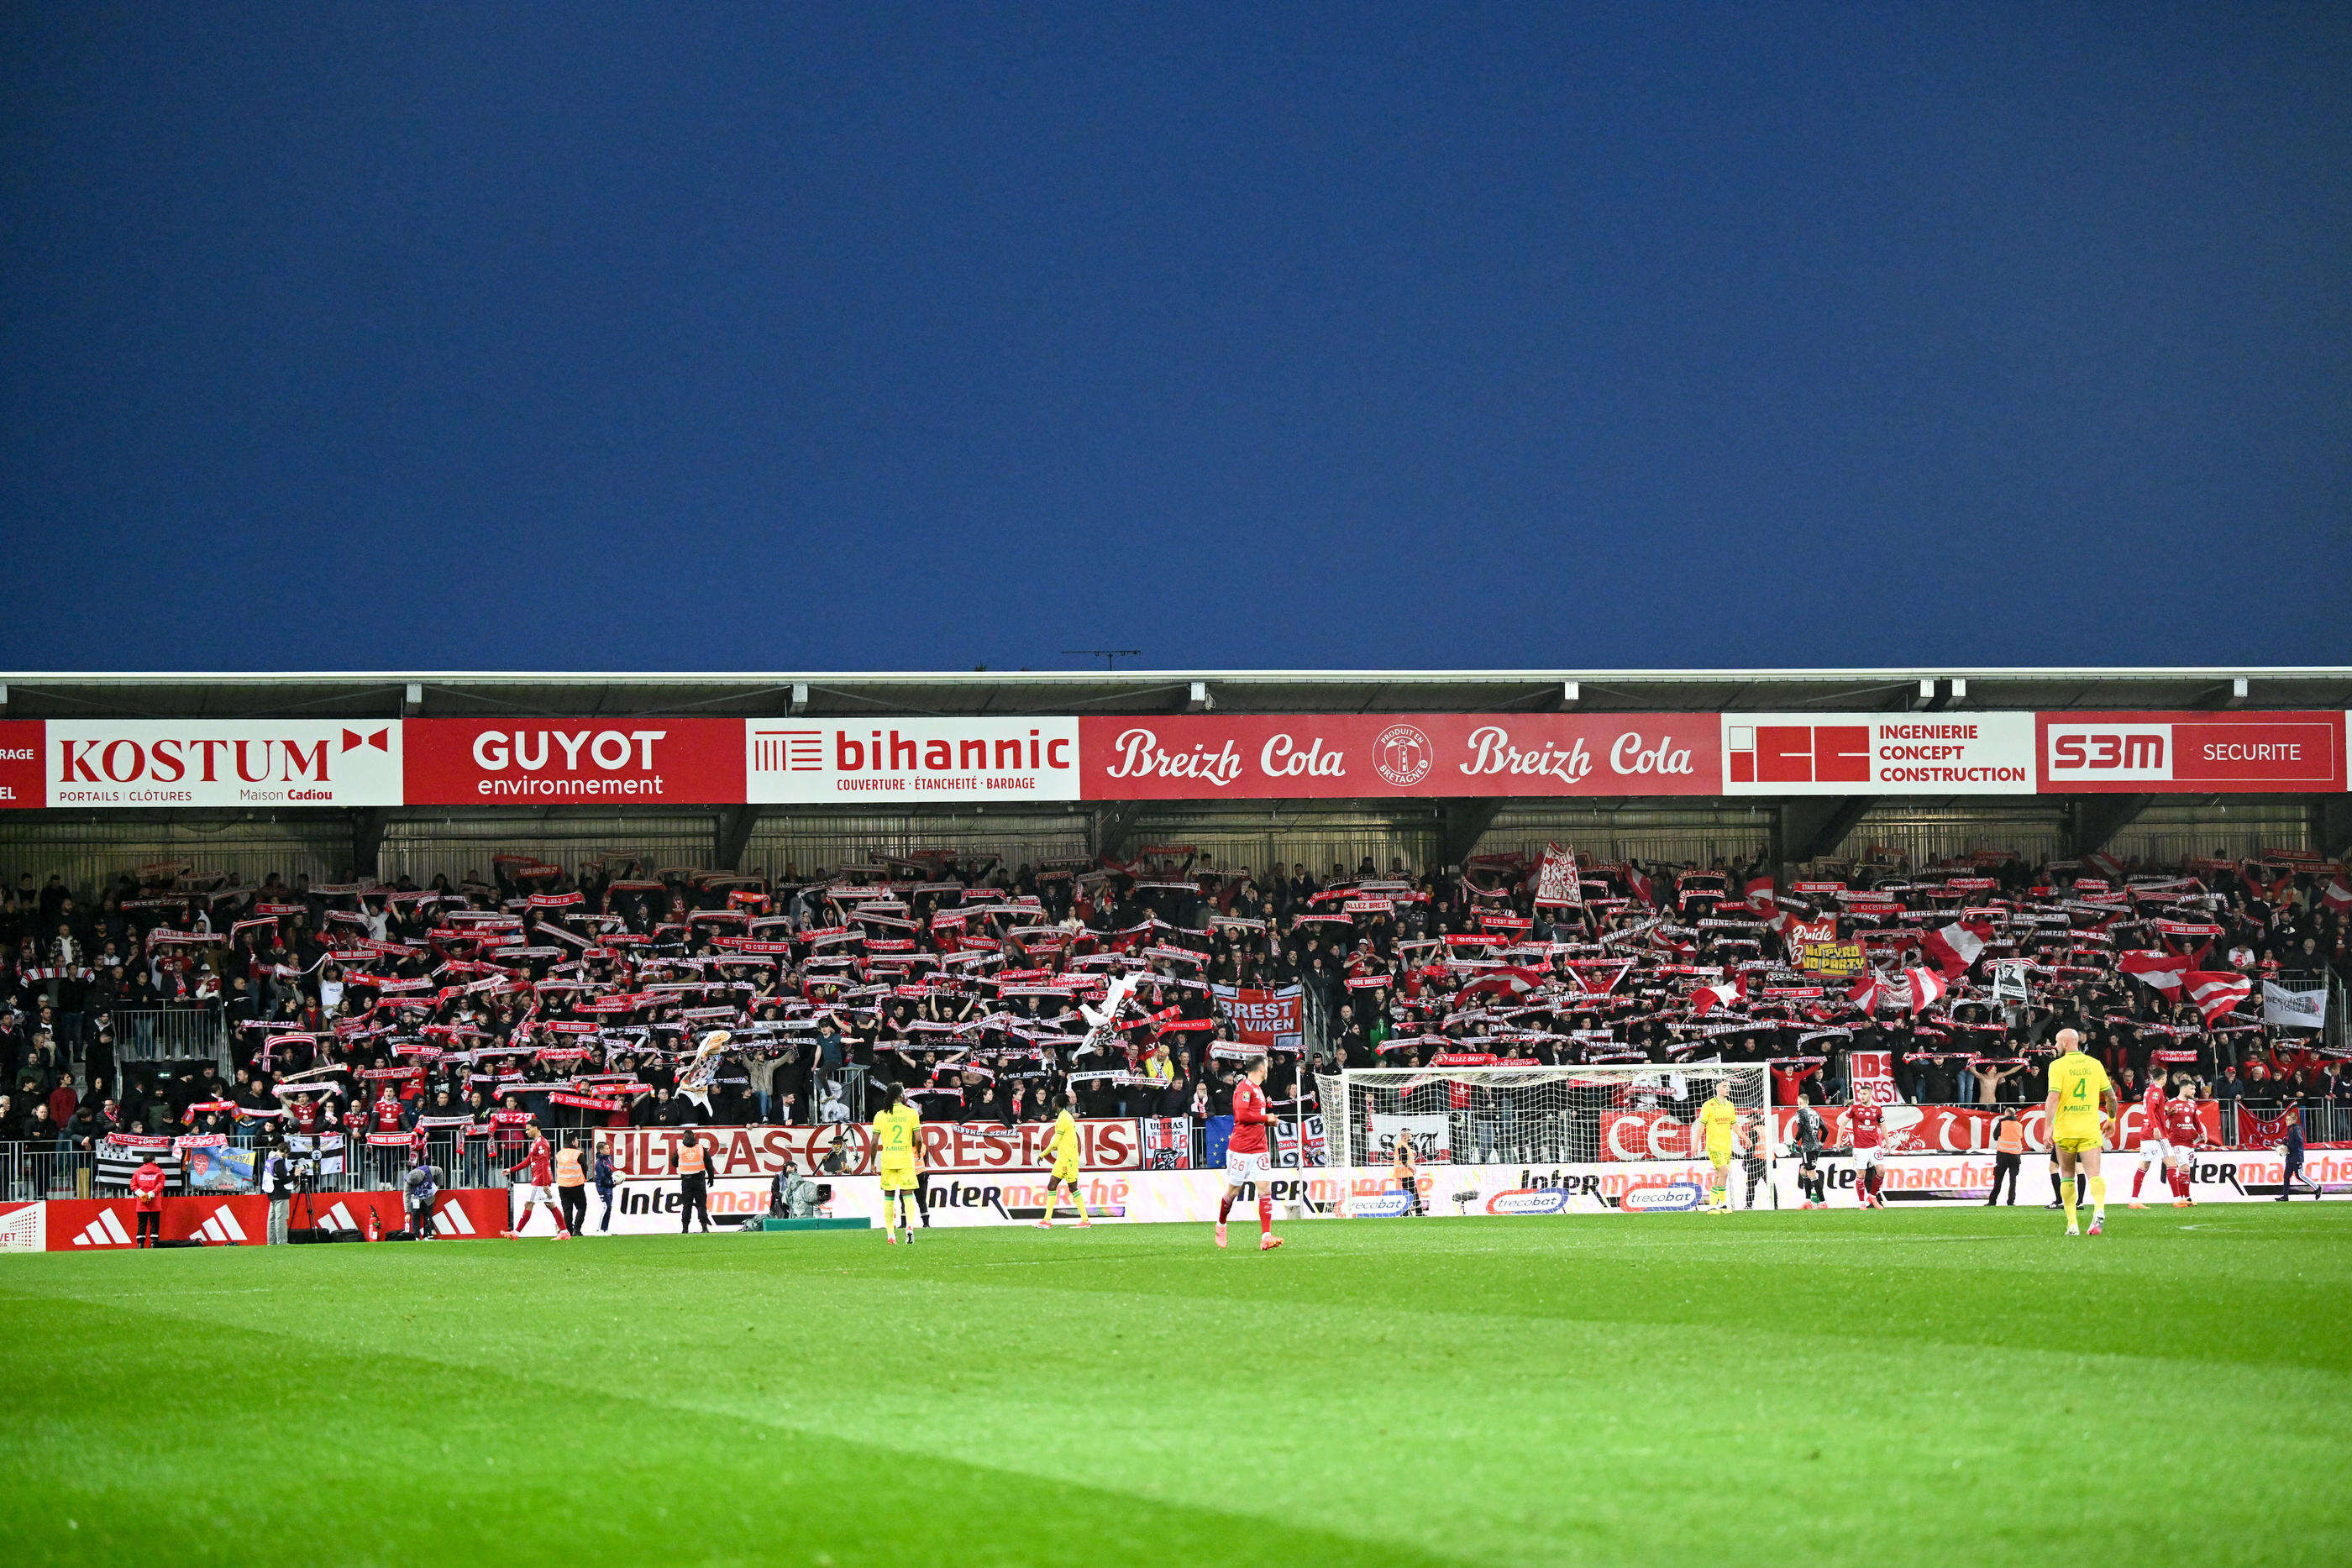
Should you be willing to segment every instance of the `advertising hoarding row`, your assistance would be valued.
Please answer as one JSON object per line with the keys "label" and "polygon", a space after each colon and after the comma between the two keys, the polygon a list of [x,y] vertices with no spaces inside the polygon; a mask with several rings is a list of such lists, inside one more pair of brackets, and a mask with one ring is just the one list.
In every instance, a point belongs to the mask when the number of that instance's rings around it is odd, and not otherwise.
{"label": "advertising hoarding row", "polygon": [[2311,793],[2346,790],[2346,713],[2322,712],[1809,714],[1196,715],[1138,717],[806,719],[0,720],[0,808],[132,808],[806,804],[1132,800],[2098,793]]}

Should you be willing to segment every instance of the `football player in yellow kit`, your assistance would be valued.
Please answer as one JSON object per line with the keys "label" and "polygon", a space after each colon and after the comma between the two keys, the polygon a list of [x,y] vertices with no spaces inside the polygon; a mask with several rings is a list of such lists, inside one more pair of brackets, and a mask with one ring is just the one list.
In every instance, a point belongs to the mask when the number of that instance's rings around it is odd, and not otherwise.
{"label": "football player in yellow kit", "polygon": [[900,1228],[908,1229],[908,1240],[912,1241],[907,1208],[916,1185],[920,1133],[919,1115],[903,1103],[903,1088],[894,1082],[887,1087],[885,1108],[876,1114],[871,1126],[880,1186],[886,1241],[897,1243]]}
{"label": "football player in yellow kit", "polygon": [[1078,1228],[1091,1228],[1092,1220],[1077,1185],[1079,1175],[1080,1136],[1074,1122],[1074,1093],[1066,1090],[1060,1097],[1060,1110],[1045,1150],[1050,1166],[1044,1215],[1038,1223],[1041,1228],[1051,1228],[1057,1190],[1066,1191],[1079,1214]]}
{"label": "football player in yellow kit", "polygon": [[2088,1234],[2102,1233],[2106,1188],[2101,1167],[2105,1122],[2118,1110],[2119,1101],[2102,1062],[2081,1051],[2081,1037],[2075,1030],[2061,1030],[2055,1040],[2061,1053],[2048,1069],[2048,1093],[2045,1103],[2053,1150],[2060,1167],[2061,1196],[2067,1214],[2067,1236],[2080,1235],[2074,1175],[2078,1164],[2086,1176],[2094,1209]]}

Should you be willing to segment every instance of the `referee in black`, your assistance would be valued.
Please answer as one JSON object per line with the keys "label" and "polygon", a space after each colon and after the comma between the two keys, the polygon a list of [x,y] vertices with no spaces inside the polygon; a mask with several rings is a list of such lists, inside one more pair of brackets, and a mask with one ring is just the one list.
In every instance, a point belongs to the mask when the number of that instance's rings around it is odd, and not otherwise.
{"label": "referee in black", "polygon": [[[1746,1207],[1751,1211],[1758,1207],[1756,1200],[1759,1186],[1769,1186],[1769,1166],[1766,1155],[1768,1134],[1758,1113],[1751,1113],[1741,1117],[1738,1124],[1736,1145],[1742,1164],[1746,1191]],[[1773,1208],[1778,1208],[1778,1191],[1774,1188],[1770,1192]]]}

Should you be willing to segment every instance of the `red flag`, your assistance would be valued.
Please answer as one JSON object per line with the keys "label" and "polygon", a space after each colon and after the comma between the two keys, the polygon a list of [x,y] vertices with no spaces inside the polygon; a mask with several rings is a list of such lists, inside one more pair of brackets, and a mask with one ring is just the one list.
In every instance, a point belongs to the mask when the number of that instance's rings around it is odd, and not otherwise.
{"label": "red flag", "polygon": [[1531,994],[1548,977],[1542,971],[1519,967],[1506,967],[1484,972],[1464,987],[1460,994],[1465,998],[1478,995],[1491,995],[1505,998],[1515,998]]}
{"label": "red flag", "polygon": [[1937,964],[1948,977],[1954,978],[1965,974],[1981,952],[1993,932],[1990,923],[1979,919],[1959,921],[1924,934],[1921,945],[1927,956]]}
{"label": "red flag", "polygon": [[1909,985],[1909,1009],[1915,1016],[1949,991],[1950,981],[1941,970],[1913,967],[1904,971]]}
{"label": "red flag", "polygon": [[2231,972],[2188,970],[2182,976],[2182,982],[2190,998],[2200,1009],[2209,1026],[2216,1022],[2251,995],[2252,982],[2245,977]]}
{"label": "red flag", "polygon": [[2160,950],[2126,950],[2117,955],[2117,967],[2120,972],[2150,986],[2170,999],[2179,999],[2184,976],[2191,960],[2181,956]]}
{"label": "red flag", "polygon": [[1695,988],[1691,995],[1692,1009],[1695,1016],[1703,1016],[1719,1007],[1730,1006],[1745,999],[1746,975],[1735,977],[1728,981]]}

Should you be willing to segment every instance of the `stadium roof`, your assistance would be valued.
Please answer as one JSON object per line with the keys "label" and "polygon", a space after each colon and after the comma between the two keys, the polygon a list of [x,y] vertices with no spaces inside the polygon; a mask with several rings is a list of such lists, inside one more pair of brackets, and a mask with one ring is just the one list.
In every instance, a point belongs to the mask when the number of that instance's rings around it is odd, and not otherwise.
{"label": "stadium roof", "polygon": [[0,714],[11,718],[576,716],[1118,714],[1176,712],[1203,704],[1226,712],[1307,712],[1706,711],[2295,708],[2352,707],[2352,667],[2063,668],[1922,667],[1870,669],[1636,670],[1240,670],[775,673],[404,672],[302,673],[0,673]]}

